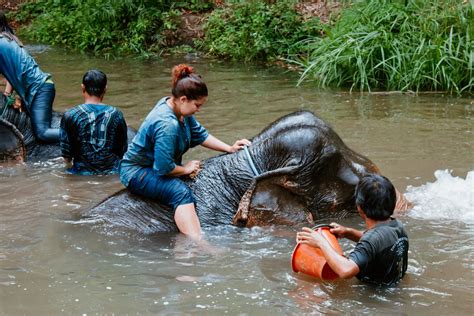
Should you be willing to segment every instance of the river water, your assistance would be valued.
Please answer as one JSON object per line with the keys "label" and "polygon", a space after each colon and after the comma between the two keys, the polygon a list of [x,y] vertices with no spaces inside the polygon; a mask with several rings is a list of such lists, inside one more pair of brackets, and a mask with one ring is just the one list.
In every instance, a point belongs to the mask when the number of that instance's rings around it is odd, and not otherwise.
{"label": "river water", "polygon": [[[311,110],[328,122],[351,148],[371,158],[402,192],[414,202],[415,208],[398,218],[406,225],[410,240],[409,265],[407,275],[398,286],[388,289],[374,289],[355,280],[323,282],[291,272],[290,259],[295,242],[296,227],[279,227],[244,229],[228,226],[206,229],[206,238],[218,251],[214,253],[203,252],[178,234],[160,234],[148,235],[78,220],[81,213],[123,187],[116,176],[86,177],[66,175],[62,164],[56,160],[18,166],[0,165],[0,315],[50,315],[65,314],[84,315],[167,314],[254,315],[334,314],[434,314],[471,315],[473,311],[474,263],[474,165],[473,100],[436,94],[419,95],[371,95],[338,91],[320,91],[310,87],[296,87],[297,74],[278,68],[201,59],[193,56],[151,62],[132,60],[107,61],[43,46],[29,46],[42,68],[53,75],[57,90],[55,109],[64,110],[82,102],[80,87],[83,73],[90,68],[99,68],[108,74],[109,82],[105,102],[120,106],[129,124],[137,128],[159,98],[169,94],[169,71],[174,64],[184,62],[192,64],[206,81],[210,90],[209,100],[197,117],[211,133],[229,143],[238,138],[250,138],[280,116],[300,109]],[[198,148],[190,151],[184,159],[205,159],[215,153]],[[346,218],[341,223],[363,229],[361,218]],[[354,244],[341,240],[344,251],[349,252]]]}

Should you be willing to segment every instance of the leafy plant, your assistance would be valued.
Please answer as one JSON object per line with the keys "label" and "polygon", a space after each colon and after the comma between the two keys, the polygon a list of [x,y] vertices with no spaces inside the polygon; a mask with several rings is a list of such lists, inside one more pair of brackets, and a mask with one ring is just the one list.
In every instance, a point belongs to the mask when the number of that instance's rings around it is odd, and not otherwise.
{"label": "leafy plant", "polygon": [[21,31],[23,35],[42,42],[76,48],[82,51],[90,51],[94,53],[106,55],[115,54],[124,54],[145,55],[150,54],[150,49],[156,47],[152,44],[160,40],[160,30],[164,27],[163,12],[168,12],[173,5],[173,1],[131,0],[40,0],[31,3],[27,2],[19,11],[16,18],[23,20],[31,20],[31,24]]}
{"label": "leafy plant", "polygon": [[208,11],[214,8],[214,1],[208,0],[189,0],[187,1],[178,1],[174,2],[175,9],[176,8],[178,8],[187,10],[195,12],[203,12]]}
{"label": "leafy plant", "polygon": [[288,0],[281,0],[274,3],[267,3],[267,1],[246,1],[238,2],[212,12],[205,26],[205,39],[199,43],[200,47],[217,56],[241,60],[262,60],[291,55],[301,49],[299,42],[311,35],[317,34],[321,26],[319,20],[315,19],[306,21],[293,9],[296,1]]}
{"label": "leafy plant", "polygon": [[413,0],[409,1],[367,0],[356,4],[345,10],[333,28],[327,31],[327,37],[323,38],[316,37],[304,42],[307,52],[292,60],[304,69],[300,81],[314,80],[319,86],[348,86],[352,89],[365,90],[377,89],[398,90],[446,90],[458,92],[471,91],[474,85],[473,72],[474,54],[473,50],[472,7],[468,4],[453,0]]}

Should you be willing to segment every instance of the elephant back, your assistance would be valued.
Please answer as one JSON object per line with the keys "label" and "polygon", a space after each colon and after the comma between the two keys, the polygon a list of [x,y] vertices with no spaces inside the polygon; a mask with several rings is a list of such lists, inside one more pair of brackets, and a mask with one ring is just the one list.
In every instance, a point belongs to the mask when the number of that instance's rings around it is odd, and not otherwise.
{"label": "elephant back", "polygon": [[169,207],[156,201],[135,195],[131,193],[127,190],[123,189],[101,202],[91,209],[82,214],[82,219],[85,219],[108,226],[117,227],[134,230],[146,234],[150,234],[158,232],[171,232],[177,231],[177,227],[174,221],[174,211]]}
{"label": "elephant back", "polygon": [[315,127],[321,130],[327,131],[331,129],[328,124],[323,121],[319,118],[313,113],[309,111],[298,111],[284,116],[274,122],[263,130],[258,135],[253,138],[253,142],[258,142],[273,137],[277,133],[286,130],[290,129],[294,129],[300,126],[308,126]]}

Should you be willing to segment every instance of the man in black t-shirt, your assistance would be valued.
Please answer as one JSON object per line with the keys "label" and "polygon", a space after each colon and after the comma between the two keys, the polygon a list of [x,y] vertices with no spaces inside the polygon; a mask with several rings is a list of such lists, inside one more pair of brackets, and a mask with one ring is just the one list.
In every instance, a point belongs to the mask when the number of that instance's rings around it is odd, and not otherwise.
{"label": "man in black t-shirt", "polygon": [[356,189],[356,203],[359,213],[366,223],[367,230],[364,232],[343,226],[332,222],[330,231],[337,237],[347,238],[358,243],[347,258],[337,253],[321,233],[305,227],[302,231],[297,234],[297,241],[306,244],[316,247],[321,249],[330,267],[342,278],[350,278],[355,276],[362,281],[378,285],[393,285],[399,282],[407,270],[408,247],[409,247],[408,237],[402,225],[398,220],[391,218],[395,207],[396,199],[396,192],[392,184],[385,176],[370,174],[362,177]]}

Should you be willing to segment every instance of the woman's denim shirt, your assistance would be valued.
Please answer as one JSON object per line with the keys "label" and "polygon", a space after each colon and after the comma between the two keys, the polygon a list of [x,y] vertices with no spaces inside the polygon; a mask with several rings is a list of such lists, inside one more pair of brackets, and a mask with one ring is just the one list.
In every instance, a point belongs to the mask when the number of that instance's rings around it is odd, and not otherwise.
{"label": "woman's denim shirt", "polygon": [[151,167],[161,175],[165,175],[172,171],[177,165],[181,165],[183,155],[188,149],[199,145],[206,140],[209,135],[207,131],[193,116],[185,117],[181,123],[166,102],[169,98],[164,96],[147,116],[145,120],[142,124],[124,156],[120,166],[120,180],[126,187],[135,173],[142,168]]}
{"label": "woman's denim shirt", "polygon": [[31,114],[31,104],[38,90],[50,76],[49,74],[42,72],[35,61],[24,48],[19,46],[15,41],[6,37],[0,33],[0,73],[9,81],[13,88],[25,103],[28,110]]}

